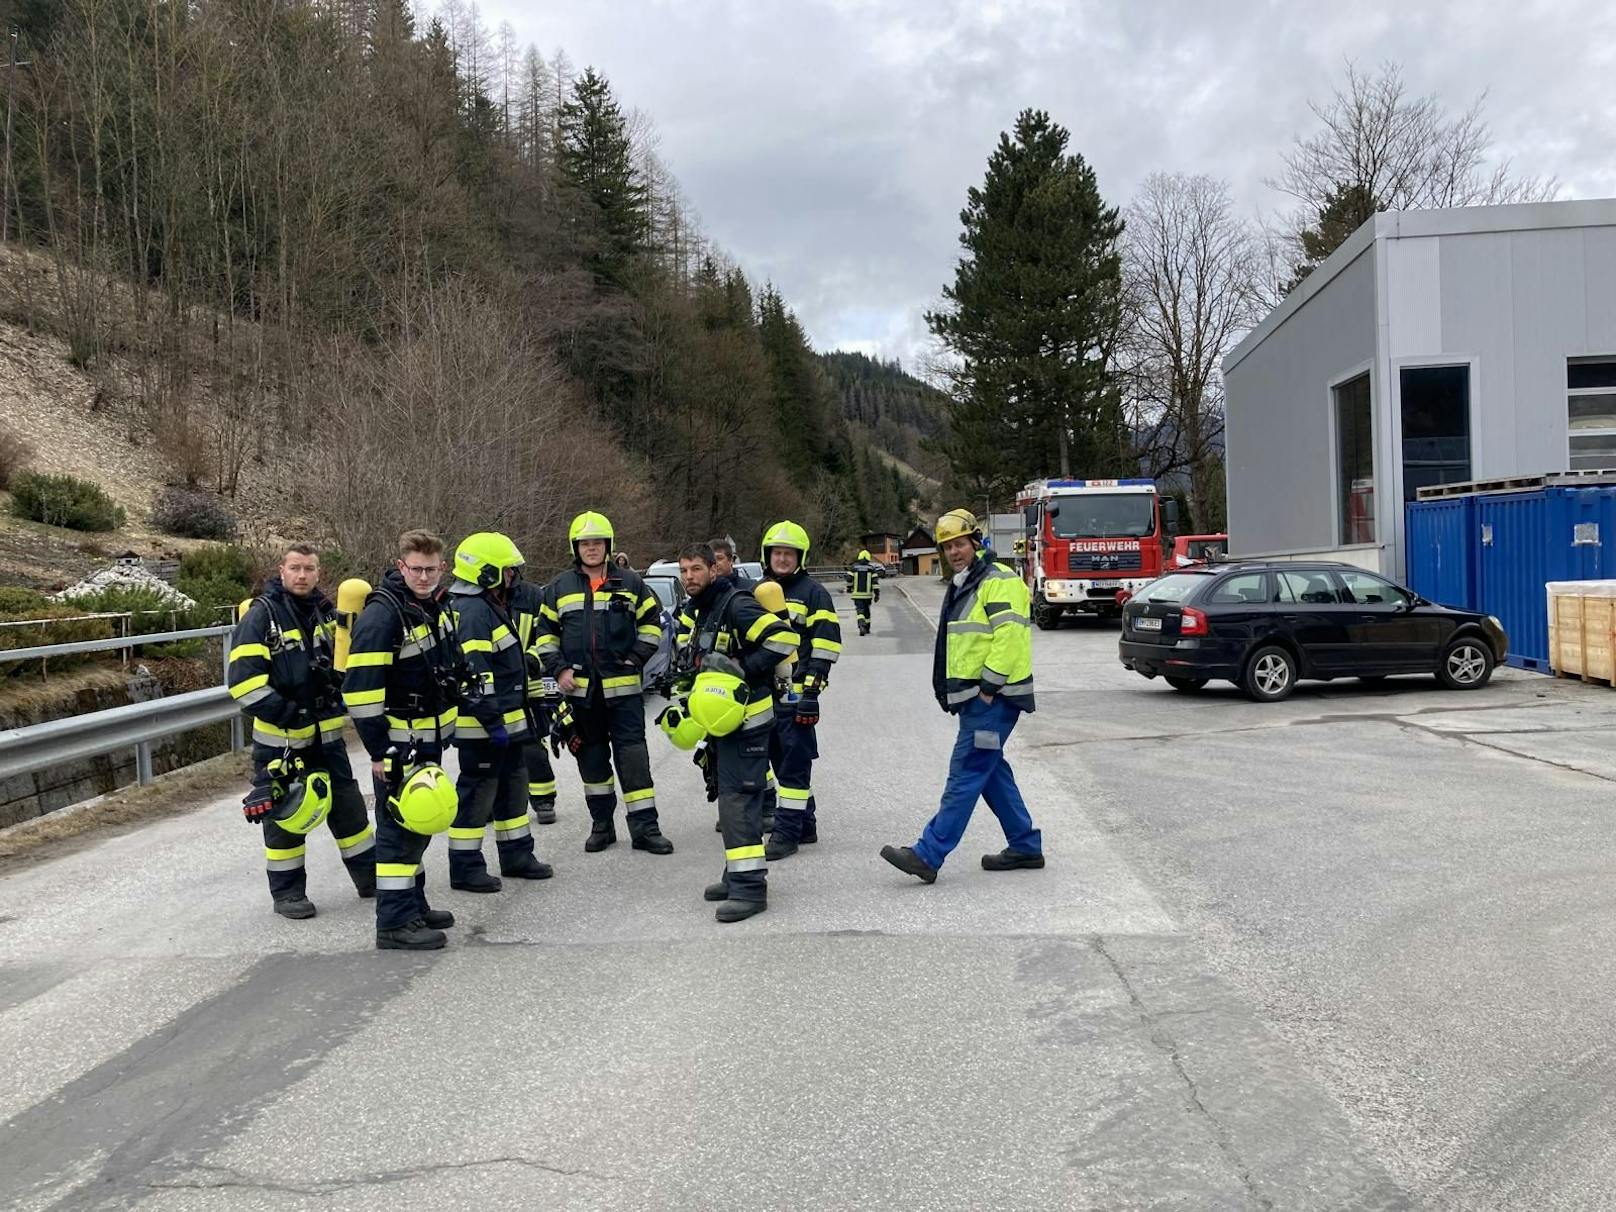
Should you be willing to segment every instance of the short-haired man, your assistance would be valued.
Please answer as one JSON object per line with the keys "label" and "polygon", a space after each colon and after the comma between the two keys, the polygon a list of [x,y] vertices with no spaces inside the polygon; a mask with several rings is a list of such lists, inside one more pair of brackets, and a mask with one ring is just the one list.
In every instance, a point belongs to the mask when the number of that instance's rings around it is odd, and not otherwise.
{"label": "short-haired man", "polygon": [[371,763],[375,809],[377,878],[376,933],[378,949],[428,950],[444,946],[444,929],[456,924],[452,912],[431,909],[426,899],[423,858],[431,837],[405,829],[389,809],[388,800],[400,781],[406,759],[417,765],[440,764],[447,745],[454,739],[458,710],[456,678],[459,650],[454,625],[439,592],[445,566],[443,539],[422,529],[401,534],[393,567],[367,599],[352,628],[342,695]]}
{"label": "short-haired man", "polygon": [[284,549],[277,575],[269,580],[234,629],[227,678],[228,691],[252,722],[252,784],[242,807],[248,821],[262,824],[269,889],[276,914],[293,919],[313,918],[317,910],[306,894],[306,837],[277,825],[273,764],[295,758],[329,776],[332,803],[326,819],[358,894],[365,899],[376,894],[375,837],[346,750],[340,680],[333,663],[336,626],[335,605],[319,590],[320,560],[315,547],[299,541]]}
{"label": "short-haired man", "polygon": [[1028,591],[1021,577],[982,552],[982,533],[973,513],[959,508],[940,517],[934,536],[952,572],[937,629],[932,688],[940,708],[960,719],[941,806],[913,847],[884,846],[879,854],[896,868],[932,884],[948,854],[958,845],[979,798],[985,799],[1004,831],[1009,846],[1000,853],[982,856],[982,867],[995,871],[1044,867],[1042,844],[1003,751],[1020,714],[1035,709]]}
{"label": "short-haired man", "polygon": [[710,540],[707,546],[712,550],[714,557],[714,574],[719,579],[730,581],[741,589],[750,590],[756,585],[752,580],[739,570],[736,561],[736,547],[733,539],[726,536]]}
{"label": "short-haired man", "polygon": [[767,892],[766,863],[762,821],[763,802],[773,710],[772,683],[776,666],[796,650],[796,637],[785,623],[763,610],[751,593],[716,575],[711,547],[698,543],[680,551],[680,574],[688,599],[690,660],[699,673],[705,660],[719,654],[737,662],[744,675],[747,692],[744,717],[738,729],[726,735],[708,738],[716,756],[720,829],[724,836],[725,863],[721,880],[705,889],[705,899],[720,902],[715,914],[719,922],[737,922],[765,910]]}

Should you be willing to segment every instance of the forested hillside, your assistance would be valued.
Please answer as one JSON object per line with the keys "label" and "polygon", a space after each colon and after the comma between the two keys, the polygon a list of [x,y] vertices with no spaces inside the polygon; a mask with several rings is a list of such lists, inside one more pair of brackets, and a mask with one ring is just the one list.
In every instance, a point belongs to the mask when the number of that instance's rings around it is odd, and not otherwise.
{"label": "forested hillside", "polygon": [[785,298],[748,277],[702,234],[670,171],[656,158],[650,118],[624,108],[603,72],[544,57],[480,26],[474,5],[369,0],[12,0],[27,69],[18,72],[8,237],[48,254],[49,275],[0,284],[8,316],[61,333],[77,366],[106,376],[166,456],[176,481],[233,496],[250,466],[287,460],[298,468],[287,511],[315,520],[349,560],[372,565],[402,525],[508,530],[538,564],[562,558],[565,519],[586,505],[611,513],[631,554],[729,530],[747,547],[767,520],[789,515],[809,526],[821,554],[844,552],[863,527],[901,523],[913,493],[869,447],[875,441],[909,461],[928,421],[897,388],[865,392],[849,422],[846,387],[817,357]]}

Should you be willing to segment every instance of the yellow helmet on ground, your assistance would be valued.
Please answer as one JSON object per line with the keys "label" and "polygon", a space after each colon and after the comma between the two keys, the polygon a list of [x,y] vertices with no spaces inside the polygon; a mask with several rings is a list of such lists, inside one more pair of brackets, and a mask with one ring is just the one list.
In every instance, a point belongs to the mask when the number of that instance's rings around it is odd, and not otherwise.
{"label": "yellow helmet on ground", "polygon": [[302,758],[294,757],[272,759],[268,765],[275,805],[270,815],[279,827],[291,833],[304,835],[312,831],[326,820],[332,805],[331,778],[325,771],[308,770]]}
{"label": "yellow helmet on ground", "polygon": [[688,699],[670,705],[657,717],[657,723],[662,732],[676,748],[686,751],[694,750],[696,746],[706,735],[706,730],[689,712]]}
{"label": "yellow helmet on ground", "polygon": [[495,532],[478,532],[466,537],[459,545],[455,554],[453,571],[456,578],[483,588],[494,588],[502,583],[506,569],[521,567],[525,562],[523,555],[508,536]]}
{"label": "yellow helmet on ground", "polygon": [[810,545],[810,539],[805,529],[797,523],[790,521],[782,521],[772,525],[766,530],[761,547],[761,560],[765,567],[765,572],[769,571],[769,561],[770,549],[774,547],[788,547],[796,550],[800,553],[799,566],[806,567]]}
{"label": "yellow helmet on ground", "polygon": [[701,670],[697,675],[688,698],[688,709],[691,717],[711,736],[720,737],[729,735],[738,730],[745,719],[747,705],[750,701],[750,692],[740,666],[732,659],[721,654],[710,654],[704,659]]}
{"label": "yellow helmet on ground", "polygon": [[615,534],[611,523],[606,516],[597,512],[589,511],[580,514],[574,518],[569,528],[569,543],[576,558],[579,542],[586,539],[604,539],[607,544],[607,553],[609,557],[615,547]]}
{"label": "yellow helmet on ground", "polygon": [[959,508],[949,511],[940,517],[935,527],[935,540],[939,547],[952,540],[962,537],[969,537],[978,543],[982,542],[983,535],[976,516],[966,509]]}
{"label": "yellow helmet on ground", "polygon": [[402,827],[419,835],[430,836],[444,832],[450,827],[456,815],[458,803],[454,782],[440,765],[428,764],[416,768],[409,772],[396,792],[388,794],[387,807],[394,820]]}

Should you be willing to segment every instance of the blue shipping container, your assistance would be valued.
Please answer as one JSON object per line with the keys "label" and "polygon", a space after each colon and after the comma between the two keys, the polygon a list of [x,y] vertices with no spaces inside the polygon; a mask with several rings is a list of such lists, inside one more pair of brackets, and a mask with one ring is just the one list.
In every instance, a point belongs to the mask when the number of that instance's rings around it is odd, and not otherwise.
{"label": "blue shipping container", "polygon": [[1500,618],[1510,639],[1510,663],[1548,673],[1546,583],[1556,581],[1616,578],[1616,486],[1581,488],[1555,487],[1520,493],[1480,494],[1475,499],[1474,521],[1476,609]]}
{"label": "blue shipping container", "polygon": [[1405,545],[1409,587],[1426,598],[1444,605],[1466,609],[1476,609],[1477,597],[1475,552],[1477,544],[1475,514],[1477,497],[1473,494],[1412,502],[1406,509]]}

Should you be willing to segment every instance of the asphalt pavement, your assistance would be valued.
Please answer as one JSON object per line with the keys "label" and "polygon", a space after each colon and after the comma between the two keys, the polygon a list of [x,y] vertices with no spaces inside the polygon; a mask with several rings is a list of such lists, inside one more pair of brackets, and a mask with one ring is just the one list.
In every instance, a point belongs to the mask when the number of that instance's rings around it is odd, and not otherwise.
{"label": "asphalt pavement", "polygon": [[935,885],[923,886],[877,858],[881,843],[911,843],[937,803],[954,729],[929,696],[934,582],[889,584],[866,639],[840,596],[847,651],[826,697],[816,778],[822,841],[771,868],[768,913],[722,927],[700,895],[722,861],[695,767],[652,734],[659,803],[675,855],[581,850],[588,826],[575,769],[560,762],[561,822],[534,830],[557,877],[484,897],[447,890],[441,841],[428,851],[429,895],[461,920],[441,953],[376,953],[371,903],[356,900],[327,837],[309,845],[314,921],[288,922],[269,912],[257,835],[223,799],[0,880],[0,1206],[19,1209],[674,1208],[1616,1208],[1611,990],[1616,691],[1511,672],[1477,694],[1441,693],[1428,678],[1302,687],[1287,704],[1254,706],[1227,687],[1185,696],[1120,669],[1112,624],[1034,634],[1039,707],[1007,749],[1046,842],[1046,869],[989,874],[976,860],[1004,843],[985,807]]}

